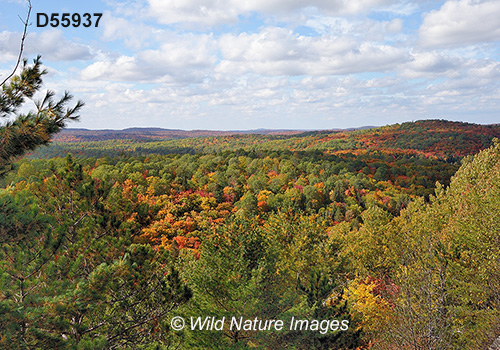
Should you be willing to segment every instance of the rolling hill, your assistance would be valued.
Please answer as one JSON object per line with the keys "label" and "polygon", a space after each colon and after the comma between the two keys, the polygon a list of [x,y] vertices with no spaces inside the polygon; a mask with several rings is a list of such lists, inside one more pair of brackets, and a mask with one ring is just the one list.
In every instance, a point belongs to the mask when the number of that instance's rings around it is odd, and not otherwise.
{"label": "rolling hill", "polygon": [[402,154],[453,159],[475,154],[491,145],[493,138],[500,138],[500,125],[483,125],[442,120],[422,120],[414,122],[408,122],[380,127],[372,127],[344,130],[337,129],[312,131],[290,130],[268,130],[264,129],[245,131],[219,131],[193,130],[189,131],[154,128],[133,128],[122,130],[102,130],[68,129],[57,135],[50,146],[39,149],[31,158],[48,158],[56,156],[64,156],[69,152],[77,156],[132,155],[183,153],[211,153],[238,149],[249,150],[262,150],[285,149],[292,152],[299,151],[318,151],[331,154],[351,153],[355,155],[364,153],[379,152],[386,154]]}

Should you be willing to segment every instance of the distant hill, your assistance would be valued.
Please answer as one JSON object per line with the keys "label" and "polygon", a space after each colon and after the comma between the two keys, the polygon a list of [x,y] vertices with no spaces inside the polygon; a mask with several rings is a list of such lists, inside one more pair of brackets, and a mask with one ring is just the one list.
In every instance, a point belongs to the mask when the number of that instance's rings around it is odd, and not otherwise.
{"label": "distant hill", "polygon": [[[191,130],[169,129],[150,127],[136,127],[120,130],[107,129],[97,130],[92,130],[81,128],[72,128],[64,129],[53,138],[53,142],[78,142],[93,141],[116,140],[135,140],[140,141],[155,140],[178,139],[196,137],[206,137],[255,134],[258,135],[294,135],[312,133],[318,132],[318,130],[311,131],[307,130],[279,129],[268,129],[240,130],[221,131],[219,130]],[[339,129],[321,130],[322,133],[327,133],[339,131],[347,131],[362,130],[376,128],[375,126],[364,126],[357,128]]]}
{"label": "distant hill", "polygon": [[469,155],[475,154],[491,145],[493,138],[500,138],[500,125],[483,125],[442,120],[423,120],[414,122],[408,122],[380,127],[366,127],[354,129],[337,129],[312,131],[296,130],[273,130],[263,129],[244,131],[177,130],[156,128],[131,128],[123,130],[103,130],[69,129],[64,130],[55,137],[51,146],[38,149],[33,158],[48,158],[56,156],[63,156],[69,152],[76,156],[135,155],[159,154],[209,153],[222,151],[247,150],[262,150],[312,151],[333,154],[359,154],[375,152],[391,155],[417,155],[444,158],[450,161]]}
{"label": "distant hill", "polygon": [[[337,133],[321,138],[315,143],[318,148],[335,150],[339,145],[349,144],[348,150],[360,150],[367,149],[393,152],[398,151],[446,157],[451,156],[463,156],[477,153],[481,150],[491,146],[493,138],[500,138],[500,125],[483,125],[442,120],[423,120],[419,121],[390,125],[378,128],[348,133]],[[340,148],[346,150],[345,146]]]}
{"label": "distant hill", "polygon": [[92,141],[115,140],[129,139],[132,140],[150,140],[177,139],[195,137],[201,137],[222,136],[244,134],[277,135],[293,135],[303,133],[303,130],[272,130],[268,129],[223,131],[201,130],[188,130],[153,128],[129,128],[121,130],[112,130],[110,129],[100,130],[76,129],[64,129],[54,137],[53,141],[58,142],[73,142]]}

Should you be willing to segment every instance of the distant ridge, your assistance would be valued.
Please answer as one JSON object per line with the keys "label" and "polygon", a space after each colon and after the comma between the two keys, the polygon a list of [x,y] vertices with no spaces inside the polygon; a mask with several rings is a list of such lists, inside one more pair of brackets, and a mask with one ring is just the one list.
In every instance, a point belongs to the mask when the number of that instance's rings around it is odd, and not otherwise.
{"label": "distant ridge", "polygon": [[[463,156],[476,154],[481,150],[492,146],[494,137],[500,139],[500,125],[485,125],[434,119],[416,121],[376,127],[306,131],[302,130],[271,130],[265,129],[238,131],[182,130],[173,130],[158,128],[130,128],[123,130],[102,130],[68,129],[57,135],[49,147],[40,148],[33,157],[51,158],[65,156],[68,152],[80,156],[127,155],[167,154],[206,153],[240,150],[252,151],[280,149],[292,152],[310,151],[336,155],[343,154],[361,155],[372,152],[382,153],[392,157],[396,154],[408,156],[439,157],[452,163]],[[83,148],[80,142],[86,142]]]}
{"label": "distant ridge", "polygon": [[327,132],[346,131],[363,130],[373,128],[373,126],[365,126],[360,128],[317,130],[301,130],[279,129],[268,129],[238,130],[223,131],[213,130],[193,130],[167,129],[155,127],[134,127],[121,130],[106,129],[98,130],[93,130],[81,128],[72,128],[64,129],[52,139],[56,142],[71,142],[100,141],[118,139],[128,139],[141,141],[154,140],[177,139],[196,137],[227,136],[242,134],[277,135],[296,135],[311,132]]}

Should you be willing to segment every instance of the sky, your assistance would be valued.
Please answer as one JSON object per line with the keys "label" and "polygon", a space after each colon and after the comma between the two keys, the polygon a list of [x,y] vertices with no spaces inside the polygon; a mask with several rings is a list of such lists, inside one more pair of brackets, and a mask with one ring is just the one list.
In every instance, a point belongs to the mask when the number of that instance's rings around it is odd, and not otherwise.
{"label": "sky", "polygon": [[[60,96],[65,90],[86,103],[81,112],[81,122],[69,125],[73,128],[102,129],[122,129],[130,127],[159,127],[171,129],[245,130],[261,128],[274,129],[327,129],[385,125],[423,119],[443,119],[485,124],[500,123],[500,0],[134,0],[32,0],[32,11],[23,56],[31,61],[39,54],[47,71],[43,88],[53,90]],[[26,0],[0,0],[0,80],[9,74],[15,65],[28,6]],[[37,14],[93,13],[103,13],[98,25],[86,27],[37,27]]]}

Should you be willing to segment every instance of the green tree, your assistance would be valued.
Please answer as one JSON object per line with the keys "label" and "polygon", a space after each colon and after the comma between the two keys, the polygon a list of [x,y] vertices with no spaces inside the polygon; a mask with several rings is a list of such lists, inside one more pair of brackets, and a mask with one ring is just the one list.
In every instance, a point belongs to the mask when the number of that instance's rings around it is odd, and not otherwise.
{"label": "green tree", "polygon": [[10,170],[12,161],[28,152],[33,150],[42,145],[48,144],[52,136],[64,128],[69,121],[75,121],[79,119],[78,112],[84,104],[80,100],[72,107],[67,107],[73,97],[67,91],[59,100],[55,100],[55,93],[49,90],[41,100],[35,102],[36,109],[25,114],[18,114],[19,110],[27,100],[31,98],[42,88],[42,76],[48,72],[41,68],[42,63],[39,55],[30,66],[24,59],[20,74],[14,76],[7,82],[3,83],[0,93],[0,119],[9,120],[0,126],[0,177]]}
{"label": "green tree", "polygon": [[[285,276],[276,273],[277,256],[274,247],[259,226],[257,220],[238,217],[235,220],[220,228],[208,239],[204,241],[200,259],[194,259],[191,255],[183,257],[179,269],[183,278],[187,280],[190,287],[193,291],[193,300],[185,309],[186,316],[195,318],[200,317],[214,316],[218,319],[225,317],[227,325],[232,317],[251,319],[257,317],[262,320],[277,319],[280,314],[291,306],[290,292],[284,280]],[[186,349],[235,349],[246,348],[250,344],[258,342],[263,334],[250,330],[226,329],[220,332],[209,332],[197,330],[187,334]]]}
{"label": "green tree", "polygon": [[393,261],[400,263],[386,272],[398,286],[398,292],[393,301],[394,321],[384,334],[380,334],[380,345],[391,344],[384,348],[417,349],[483,349],[488,347],[498,335],[498,326],[500,319],[500,299],[498,295],[500,288],[499,222],[500,218],[500,144],[495,140],[495,145],[466,160],[453,178],[447,190],[438,184],[435,195],[426,204],[422,198],[413,202],[385,227],[390,239],[378,244],[374,239],[371,243],[387,250],[386,256],[393,256]]}
{"label": "green tree", "polygon": [[107,204],[111,187],[90,177],[69,155],[65,162],[54,169],[54,173],[41,181],[32,183],[21,182],[15,187],[0,191],[0,259],[0,349],[142,349],[156,343],[162,349],[168,347],[171,339],[165,320],[166,314],[189,300],[191,293],[172,267],[169,252],[160,248],[154,249],[148,245],[132,244],[132,233],[117,217]]}

